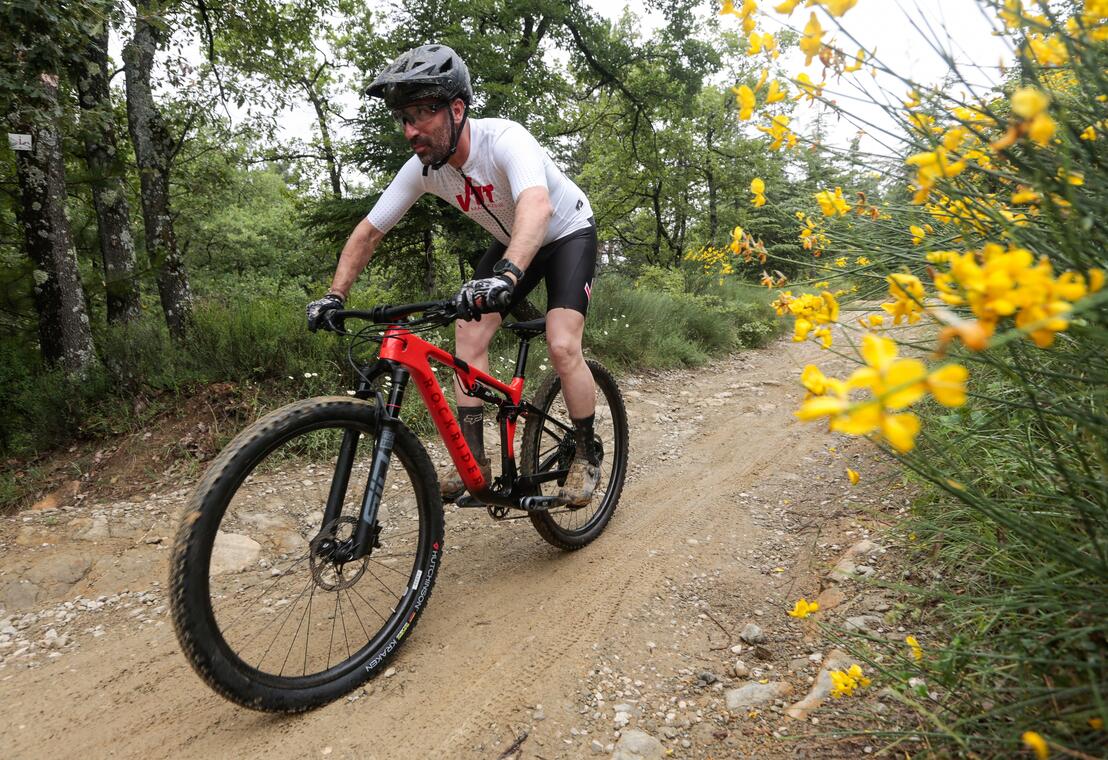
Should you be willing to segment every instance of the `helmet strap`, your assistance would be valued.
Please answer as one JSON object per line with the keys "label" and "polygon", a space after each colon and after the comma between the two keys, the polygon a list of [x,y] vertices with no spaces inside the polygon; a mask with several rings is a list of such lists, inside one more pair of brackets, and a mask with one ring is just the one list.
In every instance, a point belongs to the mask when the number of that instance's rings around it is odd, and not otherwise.
{"label": "helmet strap", "polygon": [[450,108],[451,130],[451,145],[445,157],[440,161],[431,164],[431,168],[437,171],[449,161],[457,151],[457,143],[466,124],[469,104],[464,103],[463,117],[460,124],[455,127],[453,120],[452,108]]}

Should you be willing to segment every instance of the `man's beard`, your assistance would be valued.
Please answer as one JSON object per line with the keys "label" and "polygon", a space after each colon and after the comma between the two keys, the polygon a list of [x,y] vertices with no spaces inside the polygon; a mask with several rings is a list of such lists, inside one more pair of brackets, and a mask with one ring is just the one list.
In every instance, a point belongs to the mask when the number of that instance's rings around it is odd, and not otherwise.
{"label": "man's beard", "polygon": [[449,157],[450,139],[451,139],[449,123],[444,123],[441,127],[428,136],[419,138],[410,144],[413,149],[418,145],[428,145],[430,149],[421,155],[417,154],[422,164],[429,165],[442,162]]}

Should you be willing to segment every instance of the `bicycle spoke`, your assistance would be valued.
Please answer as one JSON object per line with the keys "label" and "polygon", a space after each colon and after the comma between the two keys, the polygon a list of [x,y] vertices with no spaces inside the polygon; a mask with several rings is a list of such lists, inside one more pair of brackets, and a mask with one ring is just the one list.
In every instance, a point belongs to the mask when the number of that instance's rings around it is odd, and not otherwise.
{"label": "bicycle spoke", "polygon": [[348,603],[354,613],[355,616],[359,623],[367,642],[369,642],[372,638],[366,629],[360,615],[357,610],[351,598],[350,589],[349,587],[343,590],[347,591]]}
{"label": "bicycle spoke", "polygon": [[370,610],[384,621],[386,621],[387,617],[378,612],[376,608],[367,600],[355,589],[352,586],[350,590],[362,600]]}
{"label": "bicycle spoke", "polygon": [[[289,606],[289,611],[285,616],[281,624],[278,628],[273,638],[258,662],[259,669],[284,627],[284,626],[291,617],[296,605],[303,596],[304,593],[308,591],[308,588],[314,588],[311,578],[297,597]],[[260,633],[262,629],[258,631]]]}

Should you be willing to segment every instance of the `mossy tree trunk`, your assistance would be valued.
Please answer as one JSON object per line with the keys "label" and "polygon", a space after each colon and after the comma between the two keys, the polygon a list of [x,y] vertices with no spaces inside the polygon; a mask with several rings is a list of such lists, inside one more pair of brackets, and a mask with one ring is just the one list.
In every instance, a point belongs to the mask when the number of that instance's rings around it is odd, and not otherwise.
{"label": "mossy tree trunk", "polygon": [[24,236],[26,251],[34,263],[34,301],[37,314],[41,353],[45,363],[78,375],[84,374],[95,362],[96,358],[83,289],[78,270],[76,250],[73,245],[66,208],[66,179],[57,121],[59,113],[58,98],[58,76],[44,72],[39,78],[41,92],[37,99],[41,107],[12,114],[11,122],[18,132],[31,135],[31,150],[15,150],[20,201],[17,213]]}
{"label": "mossy tree trunk", "polygon": [[130,223],[130,212],[124,180],[122,163],[119,158],[114,114],[109,86],[108,27],[105,20],[85,47],[82,60],[73,67],[82,113],[82,127],[85,149],[85,157],[92,179],[92,193],[98,228],[99,244],[102,258],[106,293],[107,319],[110,324],[132,321],[140,315],[140,289],[136,271],[135,248]]}
{"label": "mossy tree trunk", "polygon": [[156,105],[151,88],[151,74],[155,52],[163,35],[156,23],[157,6],[148,0],[137,0],[134,36],[123,50],[126,84],[128,125],[139,171],[146,247],[157,281],[161,303],[170,332],[178,340],[183,339],[191,319],[192,299],[187,274],[177,244],[170,207],[169,180],[172,161],[176,148],[164,119]]}

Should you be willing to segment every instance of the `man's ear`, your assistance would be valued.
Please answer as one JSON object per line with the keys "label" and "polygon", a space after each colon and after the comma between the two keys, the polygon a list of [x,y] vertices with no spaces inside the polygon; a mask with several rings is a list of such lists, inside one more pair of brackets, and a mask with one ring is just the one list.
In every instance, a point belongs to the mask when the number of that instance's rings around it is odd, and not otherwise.
{"label": "man's ear", "polygon": [[451,113],[455,124],[459,126],[465,112],[466,106],[465,102],[460,98],[456,98],[451,103]]}

